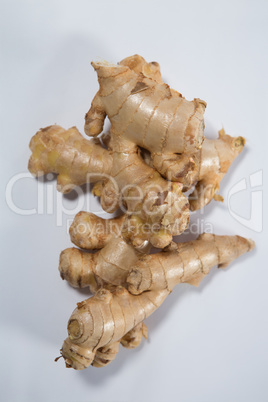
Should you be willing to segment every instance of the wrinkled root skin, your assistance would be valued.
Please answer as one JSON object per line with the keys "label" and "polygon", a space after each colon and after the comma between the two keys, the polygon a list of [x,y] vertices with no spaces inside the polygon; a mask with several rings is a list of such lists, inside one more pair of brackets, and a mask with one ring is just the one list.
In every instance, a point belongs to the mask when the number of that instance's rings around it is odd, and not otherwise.
{"label": "wrinkled root skin", "polygon": [[[65,340],[61,352],[67,366],[79,370],[89,366],[102,367],[113,361],[118,351],[119,343],[130,349],[138,347],[143,337],[147,339],[147,328],[142,322],[159,307],[178,283],[187,283],[198,286],[202,280],[210,271],[213,266],[224,268],[241,255],[252,250],[255,245],[253,241],[239,236],[220,236],[209,234],[202,234],[194,241],[179,244],[173,243],[164,251],[151,255],[141,254],[128,245],[121,239],[114,240],[113,244],[108,243],[104,248],[93,255],[93,261],[84,259],[83,264],[76,262],[76,253],[89,255],[81,250],[71,249],[64,250],[74,257],[69,256],[69,266],[64,266],[66,279],[79,276],[85,287],[93,283],[88,274],[89,270],[94,275],[97,283],[103,281],[100,289],[96,291],[94,296],[78,304],[70,318],[68,325],[68,331],[69,337]],[[107,261],[108,256],[112,257],[112,261]],[[70,284],[74,285],[72,280]]]}
{"label": "wrinkled root skin", "polygon": [[139,345],[142,336],[147,336],[146,328],[141,325],[144,319],[157,309],[162,303],[169,293],[168,291],[146,292],[138,297],[132,295],[124,288],[119,286],[111,292],[106,289],[101,289],[92,297],[78,304],[70,318],[68,324],[68,338],[64,341],[61,353],[65,361],[67,368],[71,367],[77,370],[81,370],[91,365],[99,367],[107,364],[114,359],[118,350],[117,345],[122,340],[123,345],[129,348],[133,348]]}
{"label": "wrinkled root skin", "polygon": [[146,255],[140,258],[127,277],[128,289],[131,293],[137,295],[149,290],[159,290],[163,289],[172,290],[178,283],[188,283],[197,287],[202,280],[210,271],[215,265],[221,268],[225,268],[235,259],[241,255],[252,250],[255,245],[253,241],[239,236],[218,236],[210,234],[201,234],[196,241],[184,243],[174,244],[170,251],[168,249],[164,252],[153,255]]}
{"label": "wrinkled root skin", "polygon": [[[57,189],[65,194],[77,186],[87,183],[97,183],[93,190],[96,195],[100,196],[102,208],[110,214],[120,207],[126,211],[127,219],[123,218],[110,221],[112,226],[120,223],[124,238],[131,242],[137,247],[141,247],[148,240],[156,247],[166,247],[171,241],[173,235],[179,235],[187,228],[189,221],[189,202],[182,192],[182,186],[177,183],[170,183],[159,175],[153,168],[149,167],[137,153],[117,153],[105,150],[97,140],[85,140],[75,127],[65,130],[59,126],[51,126],[39,131],[32,139],[30,145],[32,155],[29,161],[29,171],[36,176],[44,175],[50,172],[58,174],[57,181]],[[107,242],[111,237],[108,223],[108,231],[100,236],[96,233],[95,237],[91,233],[90,249],[98,248],[98,244]],[[96,223],[96,218],[92,225]]]}
{"label": "wrinkled root skin", "polygon": [[29,171],[35,176],[41,176],[51,172],[57,174],[57,189],[64,193],[68,193],[77,186],[80,186],[86,183],[98,181],[109,174],[112,166],[112,158],[108,151],[101,146],[98,140],[85,140],[75,126],[67,130],[59,126],[54,125],[42,129],[33,136],[30,142],[30,147],[32,154],[29,160],[28,167]]}
{"label": "wrinkled root skin", "polygon": [[[235,259],[254,248],[254,241],[237,236],[220,236],[202,233],[195,241],[177,244],[172,241],[173,236],[183,233],[189,224],[190,211],[201,209],[213,199],[220,201],[224,199],[218,194],[220,183],[233,161],[243,149],[246,140],[242,137],[232,137],[220,130],[218,139],[210,140],[204,138],[204,116],[206,102],[197,98],[189,101],[162,81],[159,63],[155,62],[148,63],[138,54],[123,60],[116,65],[105,62],[91,63],[98,76],[99,88],[85,117],[85,133],[94,138],[87,141],[74,126],[66,130],[56,124],[39,130],[30,141],[31,156],[28,167],[31,173],[37,177],[51,172],[57,174],[57,189],[63,193],[68,193],[76,187],[89,183],[94,183],[93,194],[99,197],[102,209],[110,214],[121,208],[123,214],[118,218],[104,219],[83,211],[77,214],[70,228],[70,236],[73,243],[82,249],[69,248],[61,252],[59,262],[60,277],[74,287],[89,288],[93,296],[77,304],[68,322],[68,335],[63,344],[61,353],[67,368],[82,370],[90,366],[103,367],[109,364],[116,358],[120,345],[132,349],[140,345],[142,338],[147,339],[147,328],[143,321],[159,307],[177,284],[186,283],[197,286],[213,267],[225,268]],[[110,120],[111,126],[109,134],[96,138],[102,131],[106,117]],[[148,254],[151,246],[164,250],[153,254]],[[183,193],[192,189],[189,200]],[[98,250],[92,254],[87,250]]]}
{"label": "wrinkled root skin", "polygon": [[[105,62],[91,63],[97,73],[100,88],[92,102],[91,107],[85,117],[85,133],[90,136],[95,136],[101,133],[106,115],[109,119],[111,124],[111,146],[114,152],[128,152],[139,146],[149,151],[155,158],[155,167],[161,175],[168,179],[179,182],[183,185],[191,186],[191,178],[195,177],[199,164],[200,155],[197,151],[201,148],[204,137],[204,114],[207,102],[196,98],[191,101],[186,100],[180,93],[172,89],[166,84],[162,80],[158,63],[148,63],[138,54],[125,59],[116,65]],[[173,160],[174,167],[171,171],[164,161],[166,159]],[[187,163],[196,158],[198,163]]]}
{"label": "wrinkled root skin", "polygon": [[219,138],[214,140],[205,139],[203,145],[201,152],[201,161],[199,173],[194,191],[192,193],[189,197],[190,209],[192,211],[198,210],[203,208],[210,203],[213,198],[217,201],[223,201],[223,198],[218,194],[220,183],[224,177],[232,163],[242,151],[246,142],[243,137],[232,137],[226,134],[224,129],[219,130]]}

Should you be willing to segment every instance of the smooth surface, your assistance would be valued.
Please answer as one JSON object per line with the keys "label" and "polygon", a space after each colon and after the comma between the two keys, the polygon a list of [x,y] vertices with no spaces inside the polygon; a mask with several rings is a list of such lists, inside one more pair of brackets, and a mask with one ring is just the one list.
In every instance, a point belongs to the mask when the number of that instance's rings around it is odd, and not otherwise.
{"label": "smooth surface", "polygon": [[[261,202],[264,185],[259,172],[267,167],[267,35],[268,2],[262,1],[115,1],[15,1],[1,1],[0,11],[1,27],[1,184],[2,188],[1,209],[1,365],[0,372],[1,400],[11,402],[43,402],[148,402],[176,401],[187,402],[264,402],[268,400],[268,322],[267,307],[268,303],[267,234]],[[247,139],[246,149],[235,162],[221,184],[221,195],[226,199],[223,204],[212,202],[203,213],[194,214],[191,219],[191,234],[182,236],[180,240],[192,239],[205,230],[221,234],[237,234],[254,239],[257,245],[256,250],[236,261],[225,271],[213,269],[197,290],[189,285],[178,286],[160,309],[148,319],[149,341],[134,351],[121,349],[115,361],[104,369],[90,368],[81,372],[65,369],[62,359],[54,363],[66,334],[67,321],[77,302],[87,298],[87,292],[73,289],[60,279],[57,268],[60,251],[71,246],[66,227],[80,209],[101,213],[98,201],[82,193],[78,197],[56,194],[55,181],[37,182],[27,174],[27,162],[30,155],[28,144],[32,135],[41,127],[56,123],[66,128],[76,125],[83,133],[84,116],[98,87],[96,75],[89,62],[104,59],[115,62],[137,52],[149,61],[155,60],[160,63],[164,79],[188,99],[198,97],[207,101],[205,134],[213,139],[223,123],[227,133],[234,136],[241,135]],[[53,203],[40,202],[52,198]],[[34,209],[25,216],[25,209]],[[7,202],[3,197],[7,187]]]}

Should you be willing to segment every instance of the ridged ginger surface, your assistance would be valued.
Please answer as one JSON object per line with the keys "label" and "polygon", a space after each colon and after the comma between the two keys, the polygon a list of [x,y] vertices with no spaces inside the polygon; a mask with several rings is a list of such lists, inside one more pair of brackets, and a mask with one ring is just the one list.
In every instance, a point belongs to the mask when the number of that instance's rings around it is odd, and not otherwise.
{"label": "ridged ginger surface", "polygon": [[[60,253],[59,274],[73,286],[79,288],[88,287],[94,296],[78,304],[68,323],[68,338],[64,341],[61,352],[67,366],[80,370],[89,366],[102,367],[115,360],[120,344],[128,348],[136,348],[147,334],[147,329],[143,321],[159,307],[177,284],[188,283],[197,286],[210,271],[213,266],[224,268],[235,259],[254,247],[254,242],[238,236],[219,236],[205,233],[192,242],[175,244],[172,240],[173,236],[185,232],[189,222],[190,212],[203,208],[213,199],[223,201],[218,193],[220,183],[234,160],[243,149],[246,140],[242,137],[230,137],[222,128],[217,139],[204,138],[204,116],[206,102],[196,98],[190,101],[164,83],[157,62],[148,63],[138,54],[123,60],[116,65],[106,62],[91,63],[98,75],[99,88],[85,117],[85,134],[96,138],[85,139],[75,127],[66,130],[56,124],[39,130],[30,142],[31,155],[28,169],[37,177],[51,172],[57,174],[57,190],[66,193],[86,183],[94,183],[93,194],[99,196],[102,208],[111,213],[120,208],[124,214],[115,218],[103,219],[83,210],[77,214],[70,228],[70,236],[73,243],[84,250],[69,248]],[[102,133],[106,116],[111,124],[109,133]],[[151,245],[164,250],[154,254],[148,254]],[[87,252],[92,249],[100,249],[94,253]],[[184,193],[189,190],[188,198]]]}
{"label": "ridged ginger surface", "polygon": [[154,165],[158,171],[168,179],[180,182],[189,186],[193,183],[191,178],[197,169],[200,156],[198,151],[201,147],[204,137],[204,114],[206,103],[198,98],[188,102],[182,95],[165,84],[145,75],[133,68],[133,64],[126,59],[117,65],[110,64],[106,62],[92,63],[98,75],[100,88],[93,100],[89,111],[86,115],[85,130],[86,134],[93,136],[100,134],[103,128],[104,120],[107,114],[111,124],[111,148],[118,152],[132,152],[138,145],[150,151]]}
{"label": "ridged ginger surface", "polygon": [[[107,150],[98,139],[86,141],[74,126],[68,130],[55,125],[40,130],[32,139],[30,145],[32,155],[29,161],[29,170],[36,176],[52,172],[57,174],[58,190],[65,193],[85,183],[96,183],[93,189],[94,194],[100,196],[102,208],[111,213],[120,208],[125,212],[125,217],[121,219],[119,230],[124,238],[138,248],[143,247],[148,240],[154,247],[165,248],[172,240],[172,236],[181,234],[187,228],[189,221],[189,209],[194,210],[202,208],[214,198],[222,200],[217,194],[220,182],[233,160],[242,151],[245,140],[241,137],[232,138],[226,135],[222,129],[218,140],[204,140],[204,118],[205,102],[196,99],[188,101],[162,81],[159,64],[155,62],[148,63],[140,56],[136,55],[122,60],[117,66],[106,62],[92,63],[98,74],[100,87],[86,116],[85,130],[87,134],[95,136],[101,133],[105,117],[109,117],[111,125]],[[188,202],[182,192],[192,187],[196,186]],[[142,158],[139,147],[149,151],[149,157]],[[111,221],[107,226],[118,226],[119,220]],[[91,243],[98,245],[98,239],[93,240],[93,231]]]}
{"label": "ridged ginger surface", "polygon": [[[127,337],[131,339],[129,332],[138,326],[162,304],[165,299],[177,284],[185,282],[197,286],[215,265],[224,268],[241,255],[251,250],[254,246],[254,242],[238,236],[219,236],[207,234],[203,234],[195,241],[171,246],[173,250],[145,256],[131,255],[126,247],[122,246],[121,251],[115,253],[111,262],[103,260],[104,266],[96,268],[96,261],[100,261],[98,256],[94,258],[95,262],[85,259],[81,264],[81,257],[74,248],[65,251],[68,255],[68,264],[61,255],[60,264],[60,271],[64,270],[66,279],[77,276],[81,278],[80,282],[85,286],[92,286],[92,275],[96,282],[103,279],[107,282],[108,276],[112,277],[111,290],[101,287],[94,296],[78,304],[70,318],[68,325],[68,337],[64,342],[61,353],[65,360],[67,366],[80,370],[94,364],[95,357],[100,349],[112,347],[112,359],[102,359],[102,365],[110,363],[115,357],[115,346],[123,339],[123,346]],[[143,329],[139,326],[137,343],[141,341]],[[114,269],[117,285],[121,279],[122,286],[114,286],[113,270]],[[71,279],[71,285],[76,284]],[[88,254],[80,250],[79,253]],[[66,272],[70,271],[70,275]]]}

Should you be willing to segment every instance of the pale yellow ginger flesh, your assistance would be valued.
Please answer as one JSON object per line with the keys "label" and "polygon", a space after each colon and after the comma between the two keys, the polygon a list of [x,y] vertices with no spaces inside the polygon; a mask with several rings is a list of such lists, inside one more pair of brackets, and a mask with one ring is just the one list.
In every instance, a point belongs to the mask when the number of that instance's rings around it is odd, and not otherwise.
{"label": "pale yellow ginger flesh", "polygon": [[[79,304],[68,322],[68,337],[64,342],[61,352],[66,362],[67,367],[72,367],[79,370],[83,369],[94,363],[95,356],[98,355],[98,351],[120,342],[125,346],[130,342],[129,347],[135,347],[147,333],[140,324],[159,307],[168,295],[178,283],[186,282],[197,286],[215,265],[223,268],[241,255],[253,249],[254,242],[238,236],[219,236],[208,234],[203,234],[195,241],[173,245],[170,251],[163,251],[156,254],[144,256],[136,254],[131,257],[127,245],[122,247],[111,263],[103,260],[105,268],[96,268],[96,264],[89,263],[85,260],[81,269],[81,261],[77,264],[75,260],[77,251],[73,249],[67,251],[69,263],[64,267],[65,273],[69,270],[73,272],[72,277],[78,266],[79,275],[85,286],[87,281],[89,286],[92,282],[87,273],[91,270],[97,283],[99,279],[95,277],[100,275],[100,279],[106,281],[109,275],[114,281],[111,271],[115,268],[117,284],[121,277],[123,286],[126,281],[126,271],[130,271],[127,278],[128,290],[121,286],[111,287],[110,290],[102,288],[92,297]],[[113,360],[116,348],[112,347],[112,359],[107,358],[106,364]],[[102,262],[96,256],[96,261]],[[88,254],[80,250],[79,253]],[[135,266],[131,267],[134,261]],[[71,256],[73,252],[73,261]]]}

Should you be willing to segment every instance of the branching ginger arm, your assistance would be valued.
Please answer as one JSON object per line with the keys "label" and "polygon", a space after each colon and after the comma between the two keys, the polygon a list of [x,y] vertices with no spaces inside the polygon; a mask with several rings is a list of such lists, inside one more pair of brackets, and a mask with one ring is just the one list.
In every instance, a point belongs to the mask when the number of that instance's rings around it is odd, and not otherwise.
{"label": "branching ginger arm", "polygon": [[[236,236],[217,236],[203,233],[196,241],[173,245],[172,250],[148,256],[139,257],[137,263],[127,278],[128,290],[120,286],[115,287],[110,290],[101,289],[92,297],[79,304],[77,308],[73,313],[68,324],[68,337],[64,342],[61,353],[65,360],[67,367],[72,367],[79,370],[86,368],[91,364],[98,366],[108,363],[114,359],[116,353],[111,353],[112,357],[106,361],[98,362],[97,353],[109,350],[109,345],[117,348],[117,342],[121,342],[125,347],[135,347],[146,334],[141,323],[160,306],[176,284],[184,282],[196,285],[206,276],[214,265],[218,265],[223,268],[240,255],[250,250],[255,246],[252,241]],[[124,255],[119,257],[123,261]],[[126,252],[122,248],[122,254]]]}
{"label": "branching ginger arm", "polygon": [[137,326],[160,306],[169,293],[168,291],[146,292],[138,296],[132,296],[125,288],[118,287],[111,292],[105,289],[101,289],[92,297],[78,304],[70,318],[68,325],[68,337],[64,342],[61,351],[67,367],[73,367],[74,369],[81,370],[92,364],[99,349],[107,348],[124,338],[123,342],[130,342],[125,337],[133,328]]}
{"label": "branching ginger arm", "polygon": [[[189,102],[178,93],[162,82],[160,72],[157,75],[158,66],[153,70],[151,65],[140,58],[136,55],[126,59],[117,65],[110,64],[106,62],[92,64],[98,75],[100,89],[93,102],[99,104],[100,109],[106,113],[111,123],[112,147],[114,151],[122,152],[122,140],[128,141],[129,150],[138,145],[151,152],[155,168],[164,176],[170,180],[177,181],[190,186],[196,175],[199,164],[200,155],[199,151],[202,145],[204,134],[204,122],[203,115],[207,104],[199,98]],[[87,135],[94,135],[94,127],[98,123],[91,119],[95,112],[95,104],[93,104],[86,116],[85,131]],[[149,69],[149,74],[142,72]],[[172,165],[167,161],[172,160]]]}
{"label": "branching ginger arm", "polygon": [[223,198],[217,194],[221,180],[222,180],[234,160],[243,150],[245,143],[245,139],[242,137],[232,137],[226,134],[225,133],[224,129],[219,131],[219,138],[214,140],[205,139],[203,145],[201,152],[201,160],[200,169],[195,189],[189,197],[190,207],[191,211],[201,209],[209,203],[213,198],[216,200],[223,200]]}
{"label": "branching ginger arm", "polygon": [[74,248],[65,249],[60,255],[59,268],[61,277],[66,280],[74,287],[83,288],[89,286],[91,292],[94,293],[102,287],[110,288],[112,289],[117,286],[126,286],[126,279],[130,269],[137,263],[139,254],[133,247],[129,245],[120,238],[113,238],[110,242],[106,244],[104,248],[93,254]]}
{"label": "branching ginger arm", "polygon": [[239,236],[219,236],[211,234],[201,234],[196,241],[176,244],[172,251],[163,252],[151,255],[142,256],[127,278],[128,290],[135,295],[148,290],[167,289],[170,291],[179,283],[189,283],[193,285],[198,286],[201,281],[210,271],[215,266],[224,268],[241,255],[253,249],[254,247],[254,242]]}
{"label": "branching ginger arm", "polygon": [[[89,182],[97,182],[98,187],[94,187],[95,194],[101,196],[101,204],[104,210],[110,213],[115,211],[120,206],[131,220],[131,230],[127,219],[125,219],[124,231],[126,238],[138,247],[145,241],[150,241],[155,247],[165,247],[171,242],[172,236],[182,233],[187,227],[189,220],[189,204],[187,199],[182,193],[180,184],[169,182],[163,178],[153,168],[149,167],[135,151],[129,153],[108,151],[93,140],[89,141],[84,139],[76,128],[65,130],[58,126],[52,126],[38,132],[31,140],[30,147],[33,153],[29,162],[29,170],[36,175],[45,174],[49,172],[58,173],[58,189],[63,192],[68,192],[76,186]],[[93,248],[98,247],[100,236],[92,234],[92,242]],[[110,221],[109,227],[119,223],[119,220]],[[146,232],[141,230],[146,225]],[[108,235],[104,235],[107,240]]]}
{"label": "branching ginger arm", "polygon": [[95,182],[100,180],[109,175],[112,165],[112,158],[109,152],[94,140],[85,140],[75,127],[66,130],[59,126],[54,125],[42,129],[31,139],[30,146],[32,153],[29,162],[28,168],[33,175],[38,176],[46,174],[50,172],[58,174],[57,181],[57,189],[65,194],[70,191],[75,187],[90,182]]}

